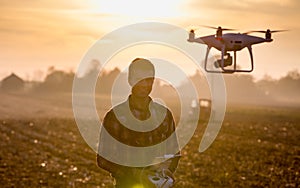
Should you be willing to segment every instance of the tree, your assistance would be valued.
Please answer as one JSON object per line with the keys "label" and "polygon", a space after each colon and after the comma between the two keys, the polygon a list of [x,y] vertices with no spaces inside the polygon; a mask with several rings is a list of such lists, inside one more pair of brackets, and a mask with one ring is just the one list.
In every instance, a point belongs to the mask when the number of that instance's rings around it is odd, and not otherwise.
{"label": "tree", "polygon": [[49,92],[47,91],[56,92],[71,92],[72,90],[72,84],[74,77],[74,73],[72,72],[65,72],[60,70],[50,69],[52,70],[47,72],[50,74],[48,74],[43,82],[37,87],[37,91],[42,92]]}

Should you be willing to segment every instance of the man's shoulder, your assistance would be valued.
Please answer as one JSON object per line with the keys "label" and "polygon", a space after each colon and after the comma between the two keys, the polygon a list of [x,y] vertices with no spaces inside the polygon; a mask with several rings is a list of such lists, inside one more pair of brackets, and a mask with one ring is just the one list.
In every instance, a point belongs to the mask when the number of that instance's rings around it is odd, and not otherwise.
{"label": "man's shoulder", "polygon": [[129,108],[126,109],[127,104],[126,100],[125,102],[121,102],[123,103],[118,104],[112,108],[106,113],[105,118],[109,118],[108,117],[110,118],[115,117],[116,111],[120,111],[118,112],[126,110]]}
{"label": "man's shoulder", "polygon": [[160,103],[156,102],[153,101],[153,105],[152,106],[154,110],[158,116],[163,115],[164,118],[163,119],[168,122],[170,121],[174,121],[173,115],[170,109],[164,105]]}
{"label": "man's shoulder", "polygon": [[[115,106],[108,111],[105,116],[105,119],[111,119],[111,120],[116,118],[116,116],[121,117],[126,117],[130,114],[127,113],[130,113],[130,109],[128,101],[125,101]],[[162,104],[154,101],[152,101],[150,107],[150,111],[155,112],[161,114],[166,114],[166,117],[170,118],[174,118],[173,117],[171,110],[169,108]]]}
{"label": "man's shoulder", "polygon": [[171,113],[170,109],[164,105],[154,101],[153,102],[154,109],[155,108],[159,110],[164,110],[168,112],[166,113]]}

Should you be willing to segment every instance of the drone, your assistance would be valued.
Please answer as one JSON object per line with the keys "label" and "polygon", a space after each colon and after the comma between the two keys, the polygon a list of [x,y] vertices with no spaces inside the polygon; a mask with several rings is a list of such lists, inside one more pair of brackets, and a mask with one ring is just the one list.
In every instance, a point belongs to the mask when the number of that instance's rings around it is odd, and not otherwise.
{"label": "drone", "polygon": [[[207,46],[207,50],[204,63],[204,67],[206,72],[213,73],[224,73],[247,72],[252,72],[254,68],[253,56],[252,49],[252,45],[267,42],[272,42],[273,40],[271,37],[272,33],[285,31],[287,30],[277,30],[271,31],[269,28],[265,31],[249,31],[245,33],[227,33],[223,34],[223,31],[230,31],[235,29],[222,28],[221,26],[215,27],[207,26],[203,26],[209,28],[216,29],[216,35],[211,35],[195,38],[195,30],[190,30],[189,35],[188,42],[194,42],[208,45]],[[251,66],[247,69],[242,69],[238,68],[236,61],[236,52],[241,50],[247,47],[250,55],[251,62]],[[217,49],[217,50],[221,51],[221,58],[214,62],[214,68],[208,68],[207,64],[208,58],[209,53],[212,47]],[[253,32],[265,33],[265,38],[249,35],[249,33],[255,33]],[[234,53],[233,62],[232,57],[229,52],[233,51]]]}

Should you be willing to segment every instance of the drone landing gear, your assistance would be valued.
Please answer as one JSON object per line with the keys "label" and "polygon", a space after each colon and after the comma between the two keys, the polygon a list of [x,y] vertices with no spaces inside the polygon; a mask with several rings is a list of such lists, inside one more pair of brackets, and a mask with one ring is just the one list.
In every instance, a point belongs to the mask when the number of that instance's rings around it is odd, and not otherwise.
{"label": "drone landing gear", "polygon": [[[205,58],[204,67],[207,72],[212,73],[225,73],[244,72],[252,72],[254,68],[252,49],[250,45],[249,47],[247,47],[249,52],[251,61],[251,65],[250,69],[237,69],[236,58],[236,51],[234,51],[234,60],[232,63],[232,56],[228,53],[225,54],[225,47],[222,48],[222,50],[221,59],[218,60],[214,62],[214,67],[217,68],[221,68],[221,70],[212,69],[208,69],[207,65],[207,61],[208,57],[211,47],[208,47],[207,50]],[[232,66],[233,63],[233,67],[232,69],[228,69],[224,67]],[[226,56],[226,58],[223,57]]]}

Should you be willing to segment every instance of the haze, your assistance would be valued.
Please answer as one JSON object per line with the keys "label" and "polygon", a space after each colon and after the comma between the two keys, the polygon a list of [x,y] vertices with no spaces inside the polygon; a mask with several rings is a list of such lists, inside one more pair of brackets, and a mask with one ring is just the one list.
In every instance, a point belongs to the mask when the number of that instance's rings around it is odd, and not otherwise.
{"label": "haze", "polygon": [[[145,3],[140,1],[131,0],[123,1],[99,1],[93,0],[81,1],[77,0],[69,1],[54,0],[50,1],[43,0],[37,1],[30,0],[24,1],[18,0],[0,1],[0,42],[0,67],[0,79],[14,72],[26,80],[42,79],[46,74],[46,70],[51,66],[65,70],[75,70],[89,47],[105,34],[123,26],[140,22],[151,21],[165,22],[179,26],[187,30],[195,28],[198,36],[216,33],[216,31],[200,27],[200,25],[220,26],[238,29],[239,33],[251,30],[280,29],[286,29],[290,31],[273,35],[274,42],[253,46],[255,65],[255,69],[252,75],[258,79],[267,74],[274,78],[283,77],[289,70],[299,69],[299,63],[300,25],[299,21],[300,15],[300,2],[296,0],[287,0],[283,1],[275,0],[254,1],[247,0],[241,1],[235,0],[229,1],[201,1],[191,0],[185,1],[181,0],[153,1]],[[240,61],[248,60],[248,53],[241,52]],[[196,70],[187,65],[186,70],[192,73]],[[186,38],[181,40],[186,43]],[[254,34],[260,37],[264,35]],[[124,59],[129,58],[124,55]]]}

